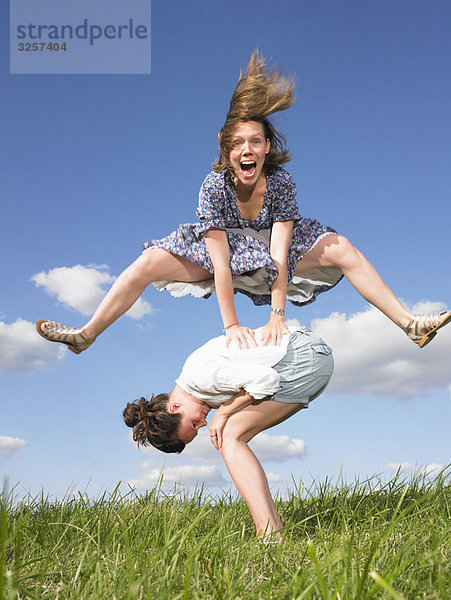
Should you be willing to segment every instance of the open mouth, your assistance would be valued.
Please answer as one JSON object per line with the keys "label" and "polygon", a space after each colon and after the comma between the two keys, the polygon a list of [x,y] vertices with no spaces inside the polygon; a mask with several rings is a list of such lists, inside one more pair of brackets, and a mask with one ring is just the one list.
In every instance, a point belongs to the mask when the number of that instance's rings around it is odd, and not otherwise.
{"label": "open mouth", "polygon": [[240,162],[240,167],[243,174],[246,178],[251,178],[255,175],[256,169],[256,162],[254,161],[246,161],[248,160]]}

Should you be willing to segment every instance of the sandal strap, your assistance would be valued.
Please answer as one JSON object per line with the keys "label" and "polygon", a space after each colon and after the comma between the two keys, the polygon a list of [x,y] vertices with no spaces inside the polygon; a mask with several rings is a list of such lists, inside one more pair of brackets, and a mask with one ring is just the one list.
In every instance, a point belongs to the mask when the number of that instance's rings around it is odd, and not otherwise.
{"label": "sandal strap", "polygon": [[68,327],[56,322],[47,321],[45,330],[42,335],[50,341],[59,342],[73,347],[78,350],[84,350],[96,340],[94,339],[89,339],[84,332],[80,329],[72,327]]}
{"label": "sandal strap", "polygon": [[[435,336],[436,331],[451,320],[451,314],[447,311],[443,311],[438,313],[430,313],[415,315],[410,320],[407,326],[404,330],[410,339],[417,343],[424,341],[426,337],[429,337],[429,341]],[[421,346],[425,346],[427,342],[421,344]],[[421,329],[424,333],[419,333]]]}

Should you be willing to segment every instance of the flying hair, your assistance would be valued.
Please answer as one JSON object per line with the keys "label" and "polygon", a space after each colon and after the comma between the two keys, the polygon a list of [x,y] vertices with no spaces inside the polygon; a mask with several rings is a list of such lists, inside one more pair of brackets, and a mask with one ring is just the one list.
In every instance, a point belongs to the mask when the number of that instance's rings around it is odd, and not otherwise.
{"label": "flying hair", "polygon": [[295,102],[294,85],[294,76],[288,78],[282,74],[282,69],[277,70],[267,64],[266,59],[260,55],[259,51],[255,50],[251,55],[245,72],[240,71],[239,79],[230,101],[230,106],[225,122],[218,135],[219,149],[219,158],[212,166],[214,171],[219,172],[232,170],[229,158],[230,154],[232,137],[237,125],[250,120],[261,123],[264,130],[265,138],[270,140],[271,145],[265,161],[265,166],[280,166],[290,160],[290,155],[286,147],[286,141],[283,135],[277,131],[268,118],[272,114],[289,108]]}

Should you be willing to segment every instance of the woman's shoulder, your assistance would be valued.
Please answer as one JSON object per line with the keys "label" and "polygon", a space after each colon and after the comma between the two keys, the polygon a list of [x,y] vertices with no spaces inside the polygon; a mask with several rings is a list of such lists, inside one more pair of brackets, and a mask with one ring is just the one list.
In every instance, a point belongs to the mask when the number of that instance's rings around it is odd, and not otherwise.
{"label": "woman's shoulder", "polygon": [[296,189],[296,184],[294,179],[290,173],[281,167],[269,167],[267,174],[267,178],[269,183],[271,187],[278,188],[283,187],[288,188],[292,188]]}
{"label": "woman's shoulder", "polygon": [[223,201],[232,197],[234,193],[234,189],[233,178],[226,172],[217,173],[212,170],[205,178],[200,189],[200,197],[205,197],[221,199]]}
{"label": "woman's shoulder", "polygon": [[225,175],[223,172],[217,173],[214,171],[210,171],[203,180],[202,187],[224,187],[225,179]]}

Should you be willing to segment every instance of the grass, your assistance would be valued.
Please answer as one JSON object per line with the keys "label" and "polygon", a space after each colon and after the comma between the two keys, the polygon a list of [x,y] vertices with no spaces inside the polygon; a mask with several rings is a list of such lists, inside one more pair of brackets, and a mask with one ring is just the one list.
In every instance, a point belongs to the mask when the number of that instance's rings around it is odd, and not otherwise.
{"label": "grass", "polygon": [[131,599],[227,599],[293,599],[354,600],[375,598],[412,599],[451,599],[451,570],[448,552],[451,499],[449,483],[443,474],[432,483],[418,478],[407,483],[398,476],[384,485],[376,478],[352,484],[325,482],[307,491],[301,484],[287,499],[276,502],[286,526],[287,540],[282,546],[262,544],[256,540],[252,522],[246,506],[240,499],[227,494],[219,498],[210,498],[202,489],[189,496],[178,493],[166,496],[157,488],[142,496],[114,492],[94,500],[83,497],[54,502],[43,496],[16,502],[13,492],[3,491],[0,500],[0,600],[39,599],[116,600]]}

